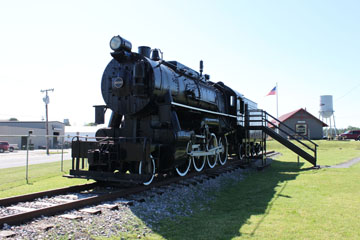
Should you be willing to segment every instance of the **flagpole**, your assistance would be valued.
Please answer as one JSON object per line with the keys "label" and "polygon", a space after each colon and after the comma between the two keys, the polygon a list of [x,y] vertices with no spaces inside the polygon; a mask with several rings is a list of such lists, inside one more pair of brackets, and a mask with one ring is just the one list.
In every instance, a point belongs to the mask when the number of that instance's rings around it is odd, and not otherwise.
{"label": "flagpole", "polygon": [[276,84],[276,118],[279,119],[279,106],[278,97],[279,89],[277,83]]}

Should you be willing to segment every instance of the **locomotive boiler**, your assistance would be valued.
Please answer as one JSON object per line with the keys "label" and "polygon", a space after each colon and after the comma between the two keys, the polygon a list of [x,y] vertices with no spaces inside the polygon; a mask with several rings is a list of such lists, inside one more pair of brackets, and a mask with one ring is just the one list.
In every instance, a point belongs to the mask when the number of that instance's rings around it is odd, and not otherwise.
{"label": "locomotive boiler", "polygon": [[[98,181],[127,182],[150,184],[157,174],[174,173],[184,177],[190,170],[197,171],[202,171],[205,167],[212,168],[217,164],[224,165],[228,160],[228,156],[234,155],[241,159],[246,152],[257,153],[260,149],[257,136],[246,129],[248,116],[246,114],[247,110],[252,108],[256,109],[257,105],[223,83],[210,81],[210,76],[203,73],[203,62],[200,60],[200,71],[198,72],[176,61],[164,61],[161,50],[143,46],[139,47],[137,52],[131,52],[132,44],[127,40],[119,36],[114,36],[110,42],[112,59],[104,71],[101,82],[101,90],[105,105],[95,105],[95,123],[100,124],[104,123],[104,111],[111,111],[111,117],[107,127],[97,130],[95,141],[85,140],[78,136],[72,142],[73,167],[70,171],[71,177],[94,179]],[[88,160],[88,170],[80,169],[80,161]]]}

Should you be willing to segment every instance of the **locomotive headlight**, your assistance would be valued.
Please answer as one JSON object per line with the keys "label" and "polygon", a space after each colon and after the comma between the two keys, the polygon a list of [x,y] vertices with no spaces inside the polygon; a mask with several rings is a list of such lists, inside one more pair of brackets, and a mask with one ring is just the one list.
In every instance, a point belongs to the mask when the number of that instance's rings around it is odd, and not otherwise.
{"label": "locomotive headlight", "polygon": [[121,40],[120,36],[115,36],[111,39],[110,44],[110,48],[115,51],[120,49],[121,45]]}
{"label": "locomotive headlight", "polygon": [[122,50],[131,51],[132,46],[131,42],[119,36],[115,36],[111,39],[110,43],[110,47],[113,51],[117,51]]}

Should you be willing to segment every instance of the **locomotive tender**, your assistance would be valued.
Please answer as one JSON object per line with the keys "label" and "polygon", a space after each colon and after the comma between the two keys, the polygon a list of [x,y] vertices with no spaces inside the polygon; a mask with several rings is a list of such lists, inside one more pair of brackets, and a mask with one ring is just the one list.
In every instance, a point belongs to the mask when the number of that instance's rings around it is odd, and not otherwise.
{"label": "locomotive tender", "polygon": [[[112,112],[108,127],[100,129],[96,132],[96,141],[89,141],[78,136],[73,140],[72,145],[73,168],[69,171],[71,177],[94,179],[98,181],[124,182],[136,182],[149,185],[157,174],[174,173],[184,177],[189,170],[202,171],[205,167],[212,168],[217,164],[225,165],[229,156],[236,156],[241,159],[247,153],[255,154],[260,151],[262,138],[256,131],[246,130],[252,115],[247,114],[249,109],[257,109],[257,104],[247,99],[241,94],[222,83],[210,81],[209,75],[203,74],[203,62],[200,60],[200,71],[198,72],[176,61],[166,61],[162,59],[162,52],[158,49],[142,46],[138,48],[138,53],[131,51],[132,45],[129,41],[119,36],[114,36],[110,42],[112,59],[104,71],[101,83],[101,90],[105,105],[95,106],[95,123],[100,124],[104,123],[104,114],[109,108]],[[84,163],[84,158],[88,158],[88,170],[80,170],[80,158]]]}

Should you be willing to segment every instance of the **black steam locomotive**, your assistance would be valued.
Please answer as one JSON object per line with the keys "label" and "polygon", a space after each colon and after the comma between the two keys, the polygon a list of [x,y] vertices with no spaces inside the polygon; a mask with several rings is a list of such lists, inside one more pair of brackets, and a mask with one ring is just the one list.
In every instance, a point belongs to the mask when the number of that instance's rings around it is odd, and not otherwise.
{"label": "black steam locomotive", "polygon": [[[176,61],[166,61],[162,59],[162,52],[158,49],[142,46],[138,48],[138,53],[131,51],[132,43],[119,36],[114,36],[110,42],[112,59],[104,71],[101,84],[102,95],[106,105],[95,106],[95,123],[100,124],[104,123],[104,112],[109,109],[113,112],[107,128],[99,129],[96,133],[96,140],[83,139],[78,136],[72,141],[72,149],[73,165],[69,176],[81,178],[94,179],[98,181],[124,182],[138,182],[149,185],[157,174],[174,173],[184,177],[189,170],[202,171],[205,167],[212,168],[217,164],[225,165],[230,155],[242,159],[245,154],[255,154],[259,152],[261,147],[261,134],[247,128],[251,115],[247,114],[249,109],[257,109],[257,104],[247,99],[241,94],[220,82],[212,82],[209,75],[203,74],[203,62],[200,60],[200,71],[198,72]],[[87,157],[88,163],[88,168],[84,170],[84,161]]]}

